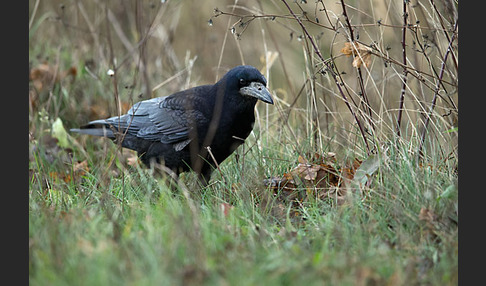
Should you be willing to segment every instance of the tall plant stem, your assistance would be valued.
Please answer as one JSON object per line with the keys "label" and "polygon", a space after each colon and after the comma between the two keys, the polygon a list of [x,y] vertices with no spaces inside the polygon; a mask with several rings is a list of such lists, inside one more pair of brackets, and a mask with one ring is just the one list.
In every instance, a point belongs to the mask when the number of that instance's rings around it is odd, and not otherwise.
{"label": "tall plant stem", "polygon": [[441,68],[438,81],[437,82],[436,87],[428,115],[426,117],[423,131],[422,132],[421,139],[418,151],[419,156],[423,158],[423,147],[428,126],[430,122],[431,117],[435,107],[437,98],[438,97],[441,84],[441,81],[443,77],[446,65],[447,58],[451,51],[452,47],[452,43],[454,42],[456,34],[455,32],[457,29],[458,24],[458,20],[456,20],[455,26],[445,54],[441,66]]}
{"label": "tall plant stem", "polygon": [[[372,119],[372,113],[371,106],[368,99],[365,88],[362,74],[361,67],[357,67],[357,69],[358,81],[361,93],[362,100],[363,100],[367,108],[368,116],[368,122],[370,126],[371,126],[374,131],[375,127],[375,126]],[[353,28],[349,20],[349,18],[347,14],[346,6],[344,2],[344,0],[340,0],[341,4],[345,21],[349,31],[350,38],[350,42],[354,45],[355,39]]]}
{"label": "tall plant stem", "polygon": [[397,136],[400,137],[401,135],[401,125],[403,109],[406,90],[407,84],[407,76],[408,72],[405,66],[407,65],[406,42],[406,38],[407,20],[408,16],[407,7],[407,1],[403,1],[403,17],[402,40],[402,62],[404,66],[402,76],[402,87],[400,95],[399,106],[398,111],[397,124],[396,128]]}
{"label": "tall plant stem", "polygon": [[281,0],[285,5],[294,18],[298,22],[306,36],[309,40],[315,52],[321,61],[325,64],[335,83],[348,109],[349,109],[357,124],[366,146],[368,155],[370,152],[370,148],[366,136],[365,131],[363,127],[361,122],[352,108],[346,96],[336,75],[333,70],[332,66],[325,60],[316,44],[314,40],[300,19],[294,12],[289,5],[286,0]]}

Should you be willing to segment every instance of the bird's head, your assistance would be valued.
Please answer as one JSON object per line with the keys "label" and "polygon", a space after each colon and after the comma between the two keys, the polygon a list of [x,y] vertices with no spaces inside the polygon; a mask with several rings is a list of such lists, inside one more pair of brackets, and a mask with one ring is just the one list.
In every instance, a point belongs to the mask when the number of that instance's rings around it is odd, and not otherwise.
{"label": "bird's head", "polygon": [[240,95],[247,97],[255,98],[260,100],[266,103],[272,104],[274,103],[270,93],[266,86],[267,82],[264,76],[260,72],[259,70],[252,66],[246,65],[241,65],[243,66],[238,66],[230,70],[222,79],[226,82],[227,88],[238,89]]}

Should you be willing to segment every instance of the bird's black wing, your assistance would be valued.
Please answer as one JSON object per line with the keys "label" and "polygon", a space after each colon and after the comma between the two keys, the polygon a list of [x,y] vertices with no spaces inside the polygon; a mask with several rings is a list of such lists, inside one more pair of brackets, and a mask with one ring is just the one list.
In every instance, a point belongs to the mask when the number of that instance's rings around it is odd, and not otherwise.
{"label": "bird's black wing", "polygon": [[190,142],[189,134],[196,124],[209,124],[210,119],[204,114],[201,104],[204,104],[203,95],[207,86],[200,87],[182,91],[166,97],[155,98],[139,102],[133,105],[131,109],[124,115],[119,117],[117,116],[106,119],[93,121],[79,130],[72,130],[74,131],[92,135],[103,136],[114,138],[114,132],[136,137],[142,139],[152,141],[158,141],[168,144],[174,144],[177,151],[183,148]]}
{"label": "bird's black wing", "polygon": [[[136,115],[148,116],[150,123],[145,119],[140,122],[136,119],[137,137],[149,140],[159,140],[163,143],[177,143],[189,139],[189,134],[196,124],[204,124],[209,123],[209,120],[200,107],[201,99],[195,89],[189,89],[155,101],[148,104],[133,105],[132,109]],[[131,113],[129,110],[128,115]]]}

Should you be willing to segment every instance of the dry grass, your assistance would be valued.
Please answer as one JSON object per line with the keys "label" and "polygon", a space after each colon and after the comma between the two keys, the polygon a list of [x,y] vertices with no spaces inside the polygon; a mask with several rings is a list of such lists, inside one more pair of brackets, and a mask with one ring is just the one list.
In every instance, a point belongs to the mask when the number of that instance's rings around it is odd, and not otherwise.
{"label": "dry grass", "polygon": [[[160,2],[123,1],[116,5],[107,5],[96,1],[67,4],[55,1],[50,3],[42,3],[33,15],[30,40],[32,65],[47,59],[51,65],[62,64],[66,70],[71,64],[83,71],[86,67],[100,80],[109,68],[117,70],[119,100],[129,102],[153,96],[162,96],[186,87],[213,82],[229,68],[238,64],[251,64],[260,68],[267,76],[279,104],[271,110],[259,111],[264,114],[265,126],[280,130],[278,122],[288,119],[290,126],[307,126],[297,134],[301,139],[318,132],[316,145],[331,141],[347,145],[355,141],[353,134],[369,142],[371,151],[383,138],[390,138],[396,131],[400,110],[400,136],[407,141],[423,133],[425,120],[430,117],[431,121],[427,137],[429,144],[439,143],[445,154],[455,151],[456,132],[444,132],[457,126],[457,31],[454,26],[457,15],[454,3],[417,2],[411,1],[406,3],[407,27],[403,28],[404,17],[401,2],[371,1],[345,4],[345,10],[340,2],[293,3],[293,11],[302,21],[305,32],[281,1],[255,1],[242,6],[239,2],[228,1],[223,5],[218,1],[159,3]],[[341,50],[347,42],[357,41],[371,49],[370,64],[357,69],[352,66],[352,57],[342,55]],[[80,91],[83,100],[94,100],[98,97],[113,98],[115,85],[106,80],[99,83],[109,90],[101,94],[86,94],[90,90]],[[49,44],[49,51],[44,50],[35,43]],[[357,132],[358,122],[366,132]],[[69,59],[60,59],[61,54],[69,54]],[[111,103],[112,113],[116,111],[115,105]],[[210,18],[213,24],[207,25]]]}

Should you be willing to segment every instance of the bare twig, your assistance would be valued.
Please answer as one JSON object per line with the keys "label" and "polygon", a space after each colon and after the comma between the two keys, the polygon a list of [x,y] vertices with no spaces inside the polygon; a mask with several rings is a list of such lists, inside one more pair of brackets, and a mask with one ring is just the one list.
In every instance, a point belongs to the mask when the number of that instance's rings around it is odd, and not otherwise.
{"label": "bare twig", "polygon": [[358,118],[355,112],[349,103],[347,98],[342,89],[341,84],[338,79],[334,71],[332,66],[325,60],[315,42],[311,35],[309,33],[305,26],[297,15],[293,11],[289,5],[286,0],[281,0],[285,5],[296,21],[298,22],[306,36],[309,40],[315,52],[321,61],[325,64],[335,83],[340,93],[343,98],[346,105],[357,123],[358,127],[360,131],[366,146],[368,155],[370,153],[370,149],[366,135],[363,127],[361,122]]}
{"label": "bare twig", "polygon": [[[442,28],[442,31],[448,42],[450,42],[450,38],[447,32],[444,22],[440,13],[434,1],[435,0],[430,0],[431,4],[438,16],[438,18]],[[454,53],[451,53],[452,59],[456,72],[458,71],[458,65],[457,60]],[[456,31],[456,29],[453,30]]]}
{"label": "bare twig", "polygon": [[[333,25],[331,20],[328,14],[328,12],[323,0],[319,0],[316,2],[321,3],[322,7],[322,11],[326,12],[324,13],[326,17],[326,18],[331,26],[332,30],[336,31],[336,27]],[[317,6],[316,4],[316,8],[317,10]]]}
{"label": "bare twig", "polygon": [[[375,124],[373,123],[371,106],[370,105],[366,92],[363,80],[362,72],[361,71],[361,67],[357,67],[358,81],[361,93],[361,96],[367,108],[368,114],[368,121],[369,125],[373,128],[373,131],[375,128]],[[340,0],[341,4],[345,21],[349,31],[350,38],[350,42],[354,45],[355,40],[353,28],[349,20],[346,9],[346,4],[345,6],[344,0]]]}
{"label": "bare twig", "polygon": [[[437,77],[424,71],[419,70],[408,65],[405,65],[397,60],[394,59],[384,54],[380,50],[379,52],[371,51],[370,52],[371,54],[378,57],[382,58],[384,61],[392,64],[397,65],[407,70],[407,74],[408,74],[414,77],[418,80],[422,82],[424,81],[423,75],[437,80],[439,78]],[[454,87],[457,87],[457,84],[441,79],[442,84],[447,84]],[[435,90],[435,88],[426,86],[432,90]],[[416,73],[416,74],[410,72],[412,71]]]}
{"label": "bare twig", "polygon": [[[418,151],[419,156],[423,158],[423,147],[428,126],[434,110],[439,92],[441,83],[441,80],[444,74],[446,64],[448,56],[450,53],[452,49],[452,43],[454,42],[455,38],[455,34],[454,32],[449,42],[449,44],[443,59],[439,76],[439,79],[437,83],[436,88],[429,112],[425,120],[424,128],[422,132],[421,139]],[[454,27],[454,31],[456,31],[458,25],[458,21],[457,20]]]}
{"label": "bare twig", "polygon": [[[403,68],[402,79],[402,87],[400,95],[398,114],[396,131],[399,138],[401,134],[400,127],[401,129],[401,123],[405,96],[407,85],[407,76],[408,72],[406,68]],[[403,61],[402,62],[405,67],[407,65],[406,42],[406,31],[408,15],[407,8],[407,1],[403,1],[403,17],[402,40],[402,56]]]}
{"label": "bare twig", "polygon": [[[420,40],[417,32],[416,29],[411,29],[415,37],[415,41],[418,45],[420,48],[419,52],[421,52],[429,65],[431,69],[434,74],[435,79],[439,81],[441,86],[443,90],[447,93],[447,89],[445,85],[447,83],[443,80],[439,80],[439,79],[439,75],[430,58],[426,50],[427,50],[427,46],[426,44],[422,44]],[[457,111],[458,109],[456,105],[452,99],[448,97],[448,99],[453,109],[453,110]],[[435,92],[435,86],[430,89]],[[448,43],[450,41],[449,37],[448,39]],[[441,53],[441,57],[443,57],[442,55]],[[441,95],[438,96],[441,97]]]}

